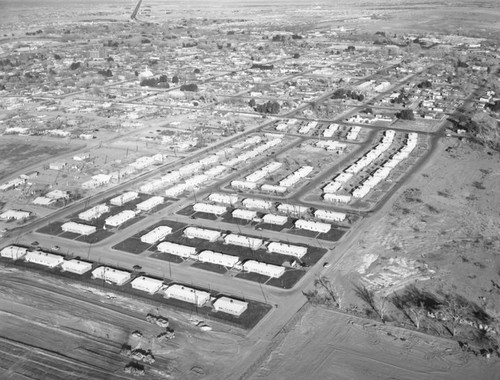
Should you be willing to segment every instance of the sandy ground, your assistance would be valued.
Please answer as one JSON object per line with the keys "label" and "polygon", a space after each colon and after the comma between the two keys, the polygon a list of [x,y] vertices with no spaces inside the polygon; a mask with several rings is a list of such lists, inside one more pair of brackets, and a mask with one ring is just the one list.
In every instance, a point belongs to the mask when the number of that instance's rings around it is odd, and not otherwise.
{"label": "sandy ground", "polygon": [[291,330],[284,340],[269,356],[250,379],[310,379],[361,380],[390,379],[407,380],[430,379],[499,379],[500,361],[488,362],[483,359],[472,358],[461,352],[455,342],[449,341],[379,324],[320,308],[310,308]]}

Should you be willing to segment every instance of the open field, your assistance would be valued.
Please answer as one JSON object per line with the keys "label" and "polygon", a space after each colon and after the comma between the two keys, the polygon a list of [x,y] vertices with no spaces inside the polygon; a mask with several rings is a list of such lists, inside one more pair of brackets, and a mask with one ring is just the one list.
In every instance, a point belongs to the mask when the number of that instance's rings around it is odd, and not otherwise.
{"label": "open field", "polygon": [[465,380],[473,378],[490,379],[499,379],[500,363],[473,358],[462,352],[456,342],[432,337],[338,313],[320,308],[311,307],[298,317],[296,323],[291,324],[283,340],[277,338],[277,343],[264,361],[246,378],[251,380],[264,379],[331,379],[346,380],[357,379],[361,380],[396,379],[401,380],[450,379]]}
{"label": "open field", "polygon": [[4,179],[10,175],[18,171],[39,163],[50,158],[61,155],[68,152],[80,149],[84,145],[79,145],[76,143],[69,144],[65,142],[56,143],[48,141],[44,141],[34,144],[32,140],[28,140],[24,138],[8,136],[2,136],[2,143],[0,146],[0,180]]}

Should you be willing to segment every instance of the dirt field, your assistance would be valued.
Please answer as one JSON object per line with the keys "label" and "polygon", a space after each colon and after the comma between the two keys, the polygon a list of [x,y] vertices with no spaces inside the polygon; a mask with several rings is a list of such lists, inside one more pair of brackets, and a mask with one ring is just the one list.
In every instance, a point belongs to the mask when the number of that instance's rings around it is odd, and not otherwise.
{"label": "dirt field", "polygon": [[472,358],[461,352],[457,343],[375,323],[320,308],[311,308],[306,311],[279,346],[274,349],[267,359],[249,379],[253,380],[264,379],[310,379],[361,380],[390,379],[407,380],[430,379],[499,379],[500,362],[488,362],[482,359]]}
{"label": "dirt field", "polygon": [[5,178],[23,168],[28,168],[29,166],[71,151],[81,148],[84,145],[75,143],[69,144],[65,141],[56,144],[48,139],[40,140],[36,142],[32,139],[14,136],[2,136],[2,142],[0,145],[0,180]]}

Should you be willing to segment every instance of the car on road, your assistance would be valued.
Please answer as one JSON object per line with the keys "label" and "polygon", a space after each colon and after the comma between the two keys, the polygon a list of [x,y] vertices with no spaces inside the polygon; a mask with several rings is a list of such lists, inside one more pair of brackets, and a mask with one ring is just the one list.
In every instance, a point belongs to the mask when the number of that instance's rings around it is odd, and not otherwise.
{"label": "car on road", "polygon": [[38,241],[34,241],[30,244],[33,246],[38,246],[39,244],[39,242]]}
{"label": "car on road", "polygon": [[328,262],[325,262],[323,265],[324,268],[328,268],[332,265]]}
{"label": "car on road", "polygon": [[57,245],[53,246],[52,250],[57,251],[61,250],[59,249],[61,248]]}

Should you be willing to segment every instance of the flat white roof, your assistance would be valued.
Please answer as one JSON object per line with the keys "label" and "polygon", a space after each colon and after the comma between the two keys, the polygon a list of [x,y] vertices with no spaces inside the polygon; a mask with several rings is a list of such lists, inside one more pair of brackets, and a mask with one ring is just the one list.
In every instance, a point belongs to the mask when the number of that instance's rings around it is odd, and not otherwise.
{"label": "flat white roof", "polygon": [[163,285],[163,281],[149,277],[144,276],[140,276],[136,278],[130,283],[133,288],[147,291],[151,293],[154,293],[160,289]]}
{"label": "flat white roof", "polygon": [[217,311],[221,311],[229,313],[235,315],[241,315],[248,307],[248,302],[238,300],[223,296],[217,299],[214,303],[214,307]]}
{"label": "flat white roof", "polygon": [[92,271],[92,275],[97,278],[120,284],[126,281],[131,277],[131,272],[124,271],[104,266],[102,266],[97,268]]}
{"label": "flat white roof", "polygon": [[0,251],[0,255],[3,257],[9,257],[16,258],[21,256],[27,253],[28,249],[27,248],[14,245],[11,245],[4,248]]}
{"label": "flat white roof", "polygon": [[84,261],[73,259],[69,260],[67,260],[63,261],[62,265],[62,269],[65,271],[76,273],[84,273],[92,269],[92,264],[93,263]]}

